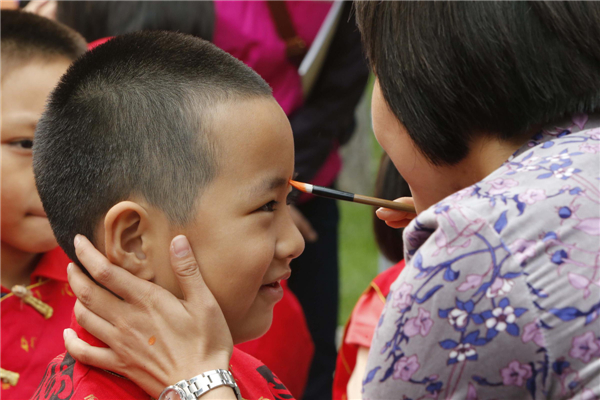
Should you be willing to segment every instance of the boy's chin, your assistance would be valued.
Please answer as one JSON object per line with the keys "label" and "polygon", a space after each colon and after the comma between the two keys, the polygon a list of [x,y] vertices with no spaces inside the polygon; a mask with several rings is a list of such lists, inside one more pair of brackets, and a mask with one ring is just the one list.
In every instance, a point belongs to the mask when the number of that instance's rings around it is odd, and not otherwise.
{"label": "boy's chin", "polygon": [[268,332],[269,328],[271,327],[273,314],[271,310],[268,320],[262,321],[251,321],[251,324],[247,323],[237,332],[232,331],[232,337],[234,345],[235,345],[250,341],[257,339],[261,337]]}
{"label": "boy's chin", "polygon": [[4,235],[2,238],[6,244],[23,252],[39,254],[47,252],[57,247],[58,244],[51,230],[49,234],[44,231],[34,231],[28,230],[26,234],[14,235],[11,238],[10,235]]}

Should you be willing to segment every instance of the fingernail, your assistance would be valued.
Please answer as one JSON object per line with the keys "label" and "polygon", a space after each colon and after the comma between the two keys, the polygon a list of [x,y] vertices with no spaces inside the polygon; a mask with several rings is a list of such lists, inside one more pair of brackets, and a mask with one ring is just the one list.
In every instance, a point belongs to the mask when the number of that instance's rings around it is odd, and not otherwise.
{"label": "fingernail", "polygon": [[65,328],[63,332],[63,339],[67,339],[69,337],[73,337],[73,335],[77,336],[75,332],[75,331],[70,328]]}
{"label": "fingernail", "polygon": [[80,236],[81,235],[77,234],[74,239],[74,246],[77,247],[80,242]]}
{"label": "fingernail", "polygon": [[181,258],[187,255],[190,251],[190,246],[188,241],[186,237],[182,235],[176,236],[173,240],[172,244],[174,253],[176,257]]}
{"label": "fingernail", "polygon": [[70,263],[69,263],[67,267],[67,272],[70,272],[71,268],[72,270],[72,265],[74,264]]}

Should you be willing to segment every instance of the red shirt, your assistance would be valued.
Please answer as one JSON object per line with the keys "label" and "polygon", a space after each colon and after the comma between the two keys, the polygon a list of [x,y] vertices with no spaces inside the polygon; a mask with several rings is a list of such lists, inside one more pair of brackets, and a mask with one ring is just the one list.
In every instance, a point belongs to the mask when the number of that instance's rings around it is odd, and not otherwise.
{"label": "red shirt", "polygon": [[314,346],[301,305],[287,285],[287,281],[282,281],[281,284],[284,290],[284,295],[281,301],[276,304],[273,311],[273,321],[268,332],[258,339],[236,345],[237,348],[266,363],[269,367],[281,380],[296,398],[302,398],[314,352]]}
{"label": "red shirt", "polygon": [[338,353],[336,369],[334,377],[333,400],[347,400],[347,386],[355,366],[359,347],[365,347],[370,348],[372,339],[379,319],[385,304],[386,298],[389,293],[391,284],[398,278],[405,265],[405,261],[401,260],[400,262],[377,276],[359,299],[346,326],[342,345]]}
{"label": "red shirt", "polygon": [[[151,397],[132,381],[126,378],[108,371],[86,365],[75,360],[67,353],[63,353],[52,360],[47,368],[42,381],[31,400],[53,399],[72,400],[151,399]],[[280,400],[289,400],[294,398],[287,389],[275,375],[261,362],[234,347],[230,369],[239,387],[243,398],[249,400],[269,399]],[[79,338],[94,346],[107,346],[78,325],[73,315],[71,326],[77,333]]]}
{"label": "red shirt", "polygon": [[16,387],[2,381],[0,398],[6,400],[16,400],[29,399],[36,389],[43,375],[48,362],[64,351],[63,329],[69,327],[71,314],[76,298],[70,289],[67,279],[66,268],[70,260],[58,246],[57,248],[44,254],[31,276],[31,283],[28,287],[34,296],[53,308],[52,316],[47,319],[34,308],[12,293],[10,289],[1,287],[3,296],[1,300],[2,335],[1,340],[1,369],[20,374]]}

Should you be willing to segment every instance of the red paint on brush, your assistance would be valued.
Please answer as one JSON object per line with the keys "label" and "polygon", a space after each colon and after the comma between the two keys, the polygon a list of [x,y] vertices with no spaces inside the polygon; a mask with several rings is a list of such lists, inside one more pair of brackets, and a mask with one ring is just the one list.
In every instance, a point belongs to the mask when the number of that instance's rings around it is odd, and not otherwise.
{"label": "red paint on brush", "polygon": [[307,193],[306,184],[304,183],[298,182],[290,179],[289,182],[293,187],[302,192]]}

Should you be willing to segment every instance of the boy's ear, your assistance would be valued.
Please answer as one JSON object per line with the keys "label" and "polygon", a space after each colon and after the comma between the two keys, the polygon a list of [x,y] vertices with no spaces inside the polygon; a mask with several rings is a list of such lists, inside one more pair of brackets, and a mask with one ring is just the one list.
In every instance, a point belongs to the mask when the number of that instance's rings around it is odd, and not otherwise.
{"label": "boy's ear", "polygon": [[133,274],[143,279],[149,280],[153,280],[153,271],[147,265],[147,253],[151,239],[148,212],[140,204],[130,201],[122,201],[113,206],[106,215],[104,221],[105,249],[106,255],[110,262],[120,266],[124,268]]}

